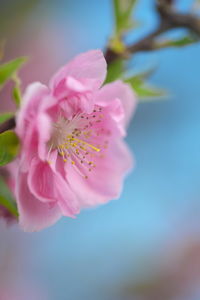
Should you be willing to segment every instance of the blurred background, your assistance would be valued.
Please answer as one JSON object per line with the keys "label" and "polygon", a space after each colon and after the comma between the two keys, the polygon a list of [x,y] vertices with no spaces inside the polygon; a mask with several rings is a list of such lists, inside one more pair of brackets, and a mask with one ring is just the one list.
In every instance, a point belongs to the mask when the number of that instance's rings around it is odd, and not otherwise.
{"label": "blurred background", "polygon": [[[135,169],[126,180],[121,198],[98,208],[83,211],[76,219],[64,218],[52,227],[38,233],[24,233],[15,225],[9,227],[1,220],[0,225],[0,300],[83,300],[200,300],[200,137],[200,80],[200,43],[183,48],[174,48],[135,55],[131,63],[132,70],[156,65],[156,71],[151,78],[151,82],[168,90],[170,95],[164,100],[139,103],[130,127],[127,142],[132,150],[136,161]],[[20,73],[24,87],[35,80],[47,83],[54,72],[76,54],[91,49],[99,48],[104,49],[113,30],[112,5],[110,0],[95,1],[89,0],[78,1],[58,0],[0,0],[0,39],[6,39],[5,61],[23,55],[29,56],[30,60]],[[137,39],[155,27],[157,20],[154,10],[154,1],[139,0],[135,15],[140,24],[131,35],[130,40]],[[13,110],[8,87],[1,94],[0,111]],[[177,4],[183,12],[192,7],[193,0],[177,0]]]}

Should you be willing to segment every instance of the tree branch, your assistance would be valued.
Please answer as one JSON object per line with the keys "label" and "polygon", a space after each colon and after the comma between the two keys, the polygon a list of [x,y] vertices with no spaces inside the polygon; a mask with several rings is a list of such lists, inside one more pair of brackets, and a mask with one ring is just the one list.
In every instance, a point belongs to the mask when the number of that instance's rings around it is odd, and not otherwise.
{"label": "tree branch", "polygon": [[157,28],[152,32],[137,42],[130,45],[126,47],[124,53],[117,53],[108,47],[105,53],[105,57],[108,64],[112,63],[115,60],[121,57],[125,57],[128,55],[143,51],[150,51],[155,50],[160,48],[156,42],[157,38],[164,33],[172,29],[179,28],[185,28],[191,31],[199,37],[200,37],[200,18],[192,14],[184,14],[177,12],[174,8],[173,4],[173,0],[157,0],[156,6],[156,10],[160,18],[160,22]]}
{"label": "tree branch", "polygon": [[0,125],[0,134],[8,130],[13,129],[14,129],[16,125],[15,118],[13,117],[9,119],[8,120],[1,124]]}

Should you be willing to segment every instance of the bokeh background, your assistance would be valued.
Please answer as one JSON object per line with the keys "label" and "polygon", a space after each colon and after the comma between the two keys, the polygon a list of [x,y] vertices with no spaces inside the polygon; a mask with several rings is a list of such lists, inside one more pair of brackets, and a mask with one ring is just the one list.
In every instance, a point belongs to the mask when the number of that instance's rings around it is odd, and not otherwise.
{"label": "bokeh background", "polygon": [[[196,44],[180,49],[173,48],[135,55],[131,62],[132,70],[138,70],[156,65],[156,71],[151,78],[151,82],[169,91],[169,96],[163,100],[139,103],[130,127],[127,142],[134,153],[136,164],[134,170],[126,180],[121,198],[98,208],[84,211],[75,219],[64,218],[52,227],[38,233],[23,233],[15,226],[7,227],[2,220],[0,224],[0,300],[84,300],[200,300],[200,140],[199,136],[200,128],[200,44]],[[113,24],[111,0],[94,1],[90,0],[77,1],[59,0],[0,0],[0,38],[6,40],[5,60],[28,54],[30,61],[20,73],[24,86],[33,81],[41,81],[47,83],[54,72],[76,54],[91,49],[99,48],[104,49],[109,37],[113,31]],[[155,27],[158,20],[154,11],[154,1],[139,0],[134,14],[140,24],[129,37],[131,41],[137,39]],[[13,109],[8,86],[1,94],[1,111]],[[188,10],[194,1],[186,0],[178,0],[180,10]]]}

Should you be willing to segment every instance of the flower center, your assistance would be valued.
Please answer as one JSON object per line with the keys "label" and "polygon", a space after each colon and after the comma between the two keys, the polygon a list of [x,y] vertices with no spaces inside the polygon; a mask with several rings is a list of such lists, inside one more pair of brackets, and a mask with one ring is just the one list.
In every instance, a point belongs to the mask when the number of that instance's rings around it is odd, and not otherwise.
{"label": "flower center", "polygon": [[57,149],[58,153],[62,158],[63,162],[72,164],[76,169],[83,177],[87,179],[89,172],[95,169],[96,165],[99,159],[104,157],[103,151],[108,148],[109,141],[104,139],[110,135],[110,131],[101,125],[105,122],[102,122],[105,116],[102,111],[104,109],[100,107],[96,107],[91,114],[80,113],[75,115],[70,120],[63,117],[64,116],[59,116],[57,121],[54,125],[52,136],[49,143],[49,155],[52,150]]}

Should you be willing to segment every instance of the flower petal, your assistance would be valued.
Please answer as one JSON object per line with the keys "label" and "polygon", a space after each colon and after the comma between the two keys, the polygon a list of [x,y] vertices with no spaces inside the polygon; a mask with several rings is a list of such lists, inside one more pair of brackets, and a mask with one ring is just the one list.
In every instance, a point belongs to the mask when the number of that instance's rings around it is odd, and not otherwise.
{"label": "flower petal", "polygon": [[72,91],[75,92],[80,93],[84,93],[90,90],[87,86],[88,85],[85,85],[81,82],[74,78],[70,76],[69,75],[66,79],[66,88],[67,88]]}
{"label": "flower petal", "polygon": [[104,57],[102,51],[98,50],[93,50],[84,53],[77,56],[72,60],[65,66],[60,69],[54,76],[50,82],[50,87],[54,94],[55,92],[56,94],[56,88],[59,88],[59,84],[64,81],[65,81],[68,76],[74,77],[76,79],[81,81],[82,80],[87,80],[87,84],[89,79],[91,80],[92,85],[93,89],[97,89],[101,86],[105,79],[106,73],[106,62]]}
{"label": "flower petal", "polygon": [[123,106],[125,114],[124,121],[124,126],[127,127],[129,123],[136,106],[137,100],[132,88],[127,84],[123,83],[123,82],[119,80],[112,83],[107,84],[104,86],[98,91],[96,93],[95,99],[95,103],[100,105],[105,106],[109,105],[109,103],[116,99],[120,100]]}
{"label": "flower petal", "polygon": [[38,231],[54,224],[61,216],[61,211],[57,205],[51,206],[47,203],[43,203],[36,198],[30,191],[27,184],[27,174],[20,172],[18,176],[17,183],[16,187],[17,187],[16,193],[17,197],[17,201],[19,213],[19,222],[24,231],[32,232],[34,231]]}
{"label": "flower petal", "polygon": [[47,147],[47,143],[50,139],[52,130],[52,124],[51,120],[47,114],[45,113],[39,113],[36,119],[36,124],[38,135],[38,155],[40,159],[44,161],[47,160],[47,151],[48,151]]}
{"label": "flower petal", "polygon": [[61,208],[64,215],[67,216],[72,217],[79,212],[79,207],[77,203],[75,195],[70,189],[68,185],[64,180],[61,175],[54,170],[50,167],[49,163],[40,161],[34,158],[31,163],[30,170],[28,176],[28,185],[32,194],[38,199],[42,202],[46,203],[49,202],[53,203],[57,202]]}
{"label": "flower petal", "polygon": [[25,135],[27,130],[27,126],[34,118],[37,114],[40,105],[44,97],[46,97],[49,93],[49,89],[44,85],[38,82],[35,82],[28,86],[23,97],[23,102],[22,102],[20,110],[17,116],[17,122],[16,131],[19,136],[19,137],[23,138]]}
{"label": "flower petal", "polygon": [[87,180],[81,176],[74,167],[70,165],[66,166],[67,172],[67,179],[71,188],[77,196],[79,200],[81,207],[86,207],[99,204],[104,203],[112,199],[115,199],[119,197],[121,192],[124,176],[133,166],[133,160],[132,155],[129,150],[125,143],[121,139],[112,145],[109,152],[104,158],[99,158],[99,160],[95,161],[96,167],[88,176]]}

